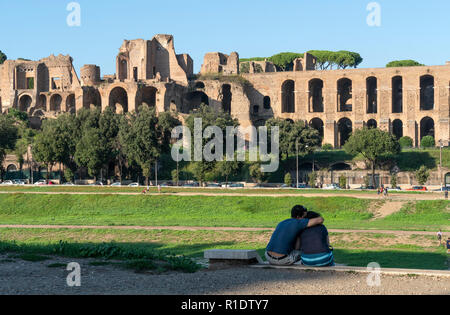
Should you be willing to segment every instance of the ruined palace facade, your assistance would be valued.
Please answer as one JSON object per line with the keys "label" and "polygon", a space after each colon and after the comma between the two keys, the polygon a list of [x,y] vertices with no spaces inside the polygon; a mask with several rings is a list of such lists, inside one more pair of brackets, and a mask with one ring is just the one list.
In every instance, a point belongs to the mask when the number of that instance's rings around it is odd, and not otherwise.
{"label": "ruined palace facade", "polygon": [[[54,117],[63,112],[75,113],[82,108],[98,107],[104,109],[109,106],[117,112],[132,112],[142,104],[156,107],[157,111],[177,111],[181,118],[204,103],[218,110],[226,111],[239,120],[242,126],[260,126],[273,117],[294,120],[302,120],[318,130],[323,136],[323,142],[340,148],[354,129],[365,126],[381,128],[399,137],[410,136],[415,146],[419,146],[422,138],[427,135],[433,136],[438,144],[440,139],[447,146],[450,134],[450,65],[391,68],[330,70],[314,71],[315,58],[308,54],[294,62],[294,71],[278,72],[269,62],[260,62],[256,72],[256,63],[251,63],[249,73],[239,75],[239,54],[233,51],[228,55],[221,53],[206,53],[200,75],[193,74],[193,61],[188,54],[176,54],[172,35],[159,34],[150,39],[125,40],[120,48],[115,61],[117,73],[103,76],[98,65],[86,65],[81,68],[79,77],[74,68],[70,56],[51,56],[38,61],[18,60],[7,60],[0,68],[0,111],[5,112],[12,108],[27,112],[33,122],[37,123],[44,117]],[[219,78],[217,72],[222,74]]]}

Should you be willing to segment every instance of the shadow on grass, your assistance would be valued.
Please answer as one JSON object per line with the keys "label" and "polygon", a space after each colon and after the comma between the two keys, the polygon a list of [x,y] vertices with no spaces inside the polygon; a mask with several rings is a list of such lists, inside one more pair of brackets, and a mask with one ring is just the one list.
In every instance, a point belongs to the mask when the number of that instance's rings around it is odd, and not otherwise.
{"label": "shadow on grass", "polygon": [[[11,253],[53,255],[75,258],[95,258],[128,260],[137,259],[153,259],[169,261],[179,270],[190,272],[198,270],[193,258],[203,258],[204,251],[210,249],[252,249],[257,251],[264,260],[264,250],[266,249],[257,244],[251,245],[230,241],[190,244],[171,244],[142,242],[138,243],[123,242],[101,243],[71,243],[59,241],[59,243],[41,244],[31,244],[11,242],[0,242],[0,253]],[[370,262],[376,262],[383,268],[429,269],[444,270],[448,269],[447,262],[448,257],[444,250],[440,252],[434,252],[399,250],[383,250],[371,251],[356,249],[334,249],[334,255],[337,263],[352,266],[366,267]]]}
{"label": "shadow on grass", "polygon": [[396,157],[396,161],[399,168],[403,171],[414,171],[418,169],[423,165],[430,169],[433,169],[437,167],[436,160],[429,152],[425,151],[403,151]]}

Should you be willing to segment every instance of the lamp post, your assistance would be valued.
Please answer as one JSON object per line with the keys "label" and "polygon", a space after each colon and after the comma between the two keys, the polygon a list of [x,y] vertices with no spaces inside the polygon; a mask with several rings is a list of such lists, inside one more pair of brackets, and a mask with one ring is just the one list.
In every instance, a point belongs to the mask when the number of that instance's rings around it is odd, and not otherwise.
{"label": "lamp post", "polygon": [[299,175],[298,164],[298,139],[296,139],[296,188],[298,188],[299,181],[298,180]]}
{"label": "lamp post", "polygon": [[439,140],[440,150],[440,163],[439,168],[440,176],[441,186],[441,190],[442,192],[443,184],[442,167],[442,153],[443,143],[442,139]]}

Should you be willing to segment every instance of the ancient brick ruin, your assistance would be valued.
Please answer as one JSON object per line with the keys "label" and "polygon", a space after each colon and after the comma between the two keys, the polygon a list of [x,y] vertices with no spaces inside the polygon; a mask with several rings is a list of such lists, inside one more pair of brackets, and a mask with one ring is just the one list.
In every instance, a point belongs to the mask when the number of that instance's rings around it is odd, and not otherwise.
{"label": "ancient brick ruin", "polygon": [[143,103],[156,107],[157,111],[177,111],[182,116],[197,108],[203,103],[219,110],[223,110],[238,118],[242,126],[261,126],[271,117],[295,120],[303,120],[323,134],[324,142],[340,148],[353,130],[365,126],[377,127],[391,132],[398,137],[407,136],[412,138],[415,146],[419,146],[422,137],[430,135],[447,145],[450,133],[449,123],[450,107],[450,65],[390,68],[330,70],[315,71],[315,58],[308,54],[294,61],[294,71],[278,72],[273,64],[267,61],[250,62],[250,72],[239,75],[239,56],[235,51],[228,55],[216,52],[206,54],[199,76],[193,74],[193,61],[188,54],[176,54],[172,35],[156,35],[152,40],[124,40],[116,59],[116,74],[101,76],[101,69],[95,65],[83,65],[78,78],[70,56],[51,56],[38,61],[18,60],[7,60],[0,68],[0,108],[3,113],[13,108],[27,112],[36,125],[44,117],[53,117],[63,112],[74,113],[82,108],[99,107],[103,109],[110,105],[117,112],[128,112],[136,110]]}

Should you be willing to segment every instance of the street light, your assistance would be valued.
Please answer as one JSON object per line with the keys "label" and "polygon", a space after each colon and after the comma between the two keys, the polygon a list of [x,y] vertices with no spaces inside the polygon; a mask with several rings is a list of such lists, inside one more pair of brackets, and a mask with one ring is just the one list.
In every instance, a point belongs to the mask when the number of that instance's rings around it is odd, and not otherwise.
{"label": "street light", "polygon": [[299,173],[298,166],[298,139],[296,139],[296,188],[298,188],[299,181],[298,180]]}
{"label": "street light", "polygon": [[442,192],[443,184],[442,167],[442,153],[443,143],[442,139],[439,140],[440,148],[440,164],[439,169],[440,173],[441,185],[441,190]]}

